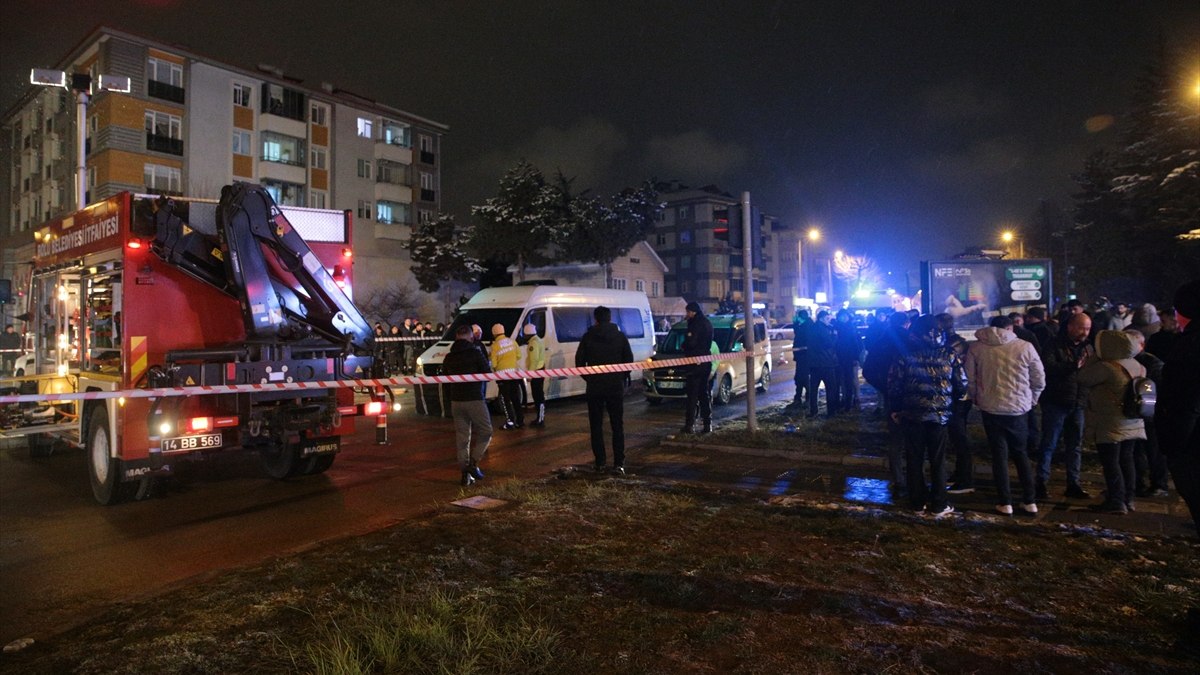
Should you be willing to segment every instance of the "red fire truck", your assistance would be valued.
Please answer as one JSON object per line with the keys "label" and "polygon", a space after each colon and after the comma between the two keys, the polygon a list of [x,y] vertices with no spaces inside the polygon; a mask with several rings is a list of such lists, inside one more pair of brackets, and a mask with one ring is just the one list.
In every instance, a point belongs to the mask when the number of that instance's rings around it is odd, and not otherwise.
{"label": "red fire truck", "polygon": [[[370,372],[372,331],[345,291],[351,282],[351,216],[341,211],[278,207],[264,187],[238,182],[223,189],[219,202],[120,194],[37,228],[27,316],[33,339],[33,365],[20,391],[47,394],[173,389],[169,395],[151,397],[101,395],[93,400],[51,400],[21,406],[19,433],[27,434],[32,454],[45,454],[60,443],[86,449],[94,497],[104,505],[148,494],[157,477],[169,475],[181,459],[240,448],[259,453],[267,475],[278,478],[323,472],[331,465],[343,435],[353,431],[354,415],[380,413],[386,391],[372,388],[368,403],[355,405],[355,390],[332,382],[358,379]],[[188,387],[242,385],[230,393],[192,395]]]}

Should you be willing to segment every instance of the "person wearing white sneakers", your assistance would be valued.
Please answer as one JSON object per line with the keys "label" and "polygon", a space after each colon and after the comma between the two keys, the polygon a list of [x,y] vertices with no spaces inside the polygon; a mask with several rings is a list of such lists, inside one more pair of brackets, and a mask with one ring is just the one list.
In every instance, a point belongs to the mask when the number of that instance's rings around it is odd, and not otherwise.
{"label": "person wearing white sneakers", "polygon": [[965,359],[969,396],[981,410],[985,432],[992,455],[993,476],[997,494],[996,510],[1005,516],[1013,513],[1009,467],[1010,456],[1016,467],[1022,490],[1021,510],[1028,514],[1037,514],[1035,478],[1027,453],[1029,431],[1027,417],[1045,387],[1045,374],[1043,364],[1033,344],[1017,337],[1012,329],[1013,321],[1006,315],[991,318],[988,327],[975,331],[977,341],[970,346]]}

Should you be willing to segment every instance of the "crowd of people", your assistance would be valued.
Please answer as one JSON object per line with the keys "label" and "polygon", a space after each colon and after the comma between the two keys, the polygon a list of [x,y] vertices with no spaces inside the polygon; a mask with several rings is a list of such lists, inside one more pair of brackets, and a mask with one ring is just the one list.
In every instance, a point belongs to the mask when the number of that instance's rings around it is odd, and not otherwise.
{"label": "crowd of people", "polygon": [[405,338],[401,340],[376,342],[377,354],[375,372],[375,376],[411,375],[415,373],[416,359],[425,350],[441,339],[446,330],[444,323],[423,322],[415,317],[404,318],[402,323],[386,326],[379,321],[374,324],[374,337],[379,338]]}
{"label": "crowd of people", "polygon": [[[995,316],[968,341],[955,332],[954,316],[884,311],[872,317],[864,332],[857,329],[847,312],[820,311],[814,319],[802,308],[793,323],[796,397],[789,407],[819,413],[819,386],[824,384],[827,416],[858,407],[858,370],[877,391],[894,439],[889,456],[893,482],[904,490],[913,509],[941,514],[954,512],[948,496],[975,492],[973,455],[967,423],[972,408],[978,408],[991,459],[997,512],[1037,514],[1037,504],[1050,498],[1055,458],[1063,458],[1062,497],[1081,500],[1093,498],[1079,479],[1085,444],[1099,455],[1105,482],[1103,497],[1091,507],[1106,513],[1124,514],[1137,508],[1135,499],[1169,496],[1170,478],[1194,515],[1200,514],[1200,343],[1200,298],[1200,281],[1181,286],[1172,306],[1161,311],[1152,304],[1112,303],[1101,297],[1090,305],[1072,299],[1051,315],[1045,306]],[[1158,405],[1132,413],[1129,402],[1137,385],[1147,379],[1158,393]],[[953,454],[953,475],[946,481],[946,454]],[[1016,495],[1009,473],[1016,468]]]}

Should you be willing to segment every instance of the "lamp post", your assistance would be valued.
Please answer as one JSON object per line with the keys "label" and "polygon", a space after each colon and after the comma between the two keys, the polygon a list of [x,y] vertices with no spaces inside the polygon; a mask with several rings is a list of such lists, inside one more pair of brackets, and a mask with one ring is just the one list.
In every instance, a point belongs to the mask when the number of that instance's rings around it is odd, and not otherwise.
{"label": "lamp post", "polygon": [[[69,74],[64,71],[36,68],[31,71],[30,82],[35,85],[57,87],[72,90],[76,95],[77,125],[76,131],[77,157],[76,176],[76,208],[81,209],[86,205],[87,185],[86,155],[87,107],[93,87],[91,75],[84,73],[75,73]],[[127,77],[99,75],[95,90],[129,93],[132,81]]]}

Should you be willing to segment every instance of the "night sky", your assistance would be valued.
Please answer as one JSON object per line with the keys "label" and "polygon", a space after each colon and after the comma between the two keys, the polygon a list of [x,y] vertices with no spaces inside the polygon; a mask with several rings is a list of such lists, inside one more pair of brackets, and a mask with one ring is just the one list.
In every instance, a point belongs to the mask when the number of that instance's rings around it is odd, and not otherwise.
{"label": "night sky", "polygon": [[55,3],[9,0],[0,4],[0,108],[7,110],[27,87],[29,67],[53,65],[93,27],[102,22],[247,68],[268,62],[316,89],[322,80],[448,125],[443,182],[445,209],[465,219],[468,207],[494,193],[498,177],[522,157],[551,174],[558,169],[602,195],[652,177],[697,186],[714,183],[733,195],[748,189],[758,207],[786,221],[821,227],[829,246],[873,258],[900,276],[922,259],[948,256],[970,245],[995,246],[999,230],[1024,225],[1043,198],[1069,207],[1070,178],[1091,150],[1118,142],[1105,116],[1118,116],[1126,109],[1139,68],[1153,58],[1160,42],[1176,52],[1193,83],[1200,78],[1200,1],[1172,2],[642,2],[557,0],[553,2],[226,2],[171,0]]}

